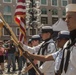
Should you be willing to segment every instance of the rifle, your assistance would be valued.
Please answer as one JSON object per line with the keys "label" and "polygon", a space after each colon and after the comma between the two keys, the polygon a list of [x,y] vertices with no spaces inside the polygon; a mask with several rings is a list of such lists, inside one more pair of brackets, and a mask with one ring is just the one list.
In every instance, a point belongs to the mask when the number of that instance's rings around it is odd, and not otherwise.
{"label": "rifle", "polygon": [[27,57],[33,66],[35,70],[38,74],[39,75],[43,75],[39,69],[37,67],[32,61],[32,60],[28,54],[26,50],[25,52],[23,48],[21,45],[22,44],[19,44],[18,40],[11,28],[6,22],[3,17],[1,13],[0,12],[0,17],[3,23],[3,26],[6,30],[12,39],[14,43],[18,46],[19,50],[22,52],[24,57]]}

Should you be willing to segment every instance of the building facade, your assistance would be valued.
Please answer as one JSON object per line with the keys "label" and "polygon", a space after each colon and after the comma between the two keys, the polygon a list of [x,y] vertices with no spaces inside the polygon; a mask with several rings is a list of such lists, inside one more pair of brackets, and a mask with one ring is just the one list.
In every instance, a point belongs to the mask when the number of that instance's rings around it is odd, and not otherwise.
{"label": "building facade", "polygon": [[40,0],[41,6],[41,13],[42,11],[41,18],[41,23],[45,24],[46,25],[52,25],[60,18],[66,19],[65,18],[65,13],[66,15],[65,10],[65,6],[70,3],[72,3],[72,1],[70,0]]}
{"label": "building facade", "polygon": [[[2,14],[5,20],[9,25],[12,29],[18,38],[18,25],[15,24],[14,19],[14,13],[17,1],[15,0],[0,0],[0,11]],[[0,36],[0,39],[3,39],[5,41],[10,39],[10,37],[6,30],[3,28],[1,32],[2,32],[2,36]]]}
{"label": "building facade", "polygon": [[[59,18],[63,18],[65,21],[65,6],[70,3],[75,2],[71,0],[36,0],[40,2],[40,8],[41,12],[40,19],[40,25],[38,25],[37,27],[36,26],[34,30],[36,31],[34,31],[36,35],[37,34],[38,34],[40,30],[41,27],[39,27],[38,26],[42,25],[42,26],[45,25],[53,25]],[[5,20],[10,26],[14,32],[17,37],[18,37],[19,33],[19,29],[18,25],[14,22],[14,13],[16,8],[17,2],[17,0],[0,0],[0,11],[2,14]],[[6,30],[3,28],[1,32],[2,32],[2,36],[0,36],[0,39],[7,40],[11,39],[10,38],[10,37]],[[29,38],[32,34],[32,29],[28,24],[27,26],[27,37]],[[26,0],[27,2],[31,0]]]}

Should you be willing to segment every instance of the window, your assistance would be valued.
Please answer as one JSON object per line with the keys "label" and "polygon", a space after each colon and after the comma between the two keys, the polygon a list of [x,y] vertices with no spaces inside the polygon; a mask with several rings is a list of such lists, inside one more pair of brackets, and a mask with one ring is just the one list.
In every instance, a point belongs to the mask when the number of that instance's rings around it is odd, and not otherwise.
{"label": "window", "polygon": [[57,0],[52,0],[51,4],[52,2],[52,5],[57,6]]}
{"label": "window", "polygon": [[48,17],[41,17],[41,23],[44,24],[48,24]]}
{"label": "window", "polygon": [[46,3],[47,0],[41,0],[41,4],[47,4],[47,1]]}
{"label": "window", "polygon": [[3,2],[7,3],[7,2],[11,3],[13,1],[11,0],[3,0]]}
{"label": "window", "polygon": [[4,36],[8,36],[9,34],[4,28],[3,30],[3,34]]}
{"label": "window", "polygon": [[4,18],[7,23],[12,23],[12,16],[10,15],[4,15]]}
{"label": "window", "polygon": [[4,9],[4,13],[11,13],[11,7],[10,6],[6,6]]}
{"label": "window", "polygon": [[66,0],[61,0],[62,2],[62,6],[66,6],[68,3],[68,1]]}
{"label": "window", "polygon": [[58,10],[57,9],[53,9],[52,11],[52,15],[58,15]]}
{"label": "window", "polygon": [[16,34],[18,37],[19,33],[19,28],[17,26],[16,30]]}
{"label": "window", "polygon": [[62,15],[65,16],[66,14],[66,10],[65,9],[62,11]]}
{"label": "window", "polygon": [[76,3],[76,0],[72,0],[72,3]]}
{"label": "window", "polygon": [[36,33],[36,29],[30,29],[30,35],[35,35]]}
{"label": "window", "polygon": [[46,8],[42,8],[41,10],[41,14],[47,14],[47,9]]}
{"label": "window", "polygon": [[52,17],[52,24],[56,23],[58,21],[58,17]]}

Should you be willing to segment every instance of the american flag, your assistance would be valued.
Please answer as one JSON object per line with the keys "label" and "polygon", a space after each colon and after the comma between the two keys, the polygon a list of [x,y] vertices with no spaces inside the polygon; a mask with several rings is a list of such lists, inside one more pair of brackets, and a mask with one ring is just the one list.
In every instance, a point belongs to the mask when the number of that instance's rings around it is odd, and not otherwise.
{"label": "american flag", "polygon": [[19,36],[19,41],[22,43],[24,43],[24,41],[26,37],[26,31],[25,24],[26,26],[25,22],[26,10],[25,12],[26,8],[25,2],[27,1],[24,0],[18,0],[15,12],[15,16],[14,17],[15,21],[19,26],[20,31]]}

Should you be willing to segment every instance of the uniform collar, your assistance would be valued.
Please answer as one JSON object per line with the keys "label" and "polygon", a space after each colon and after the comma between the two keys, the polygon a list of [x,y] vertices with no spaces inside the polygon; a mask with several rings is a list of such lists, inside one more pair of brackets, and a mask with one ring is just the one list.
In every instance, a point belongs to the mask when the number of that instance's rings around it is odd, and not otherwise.
{"label": "uniform collar", "polygon": [[50,39],[47,41],[44,42],[46,43],[55,42],[52,40],[54,39]]}

